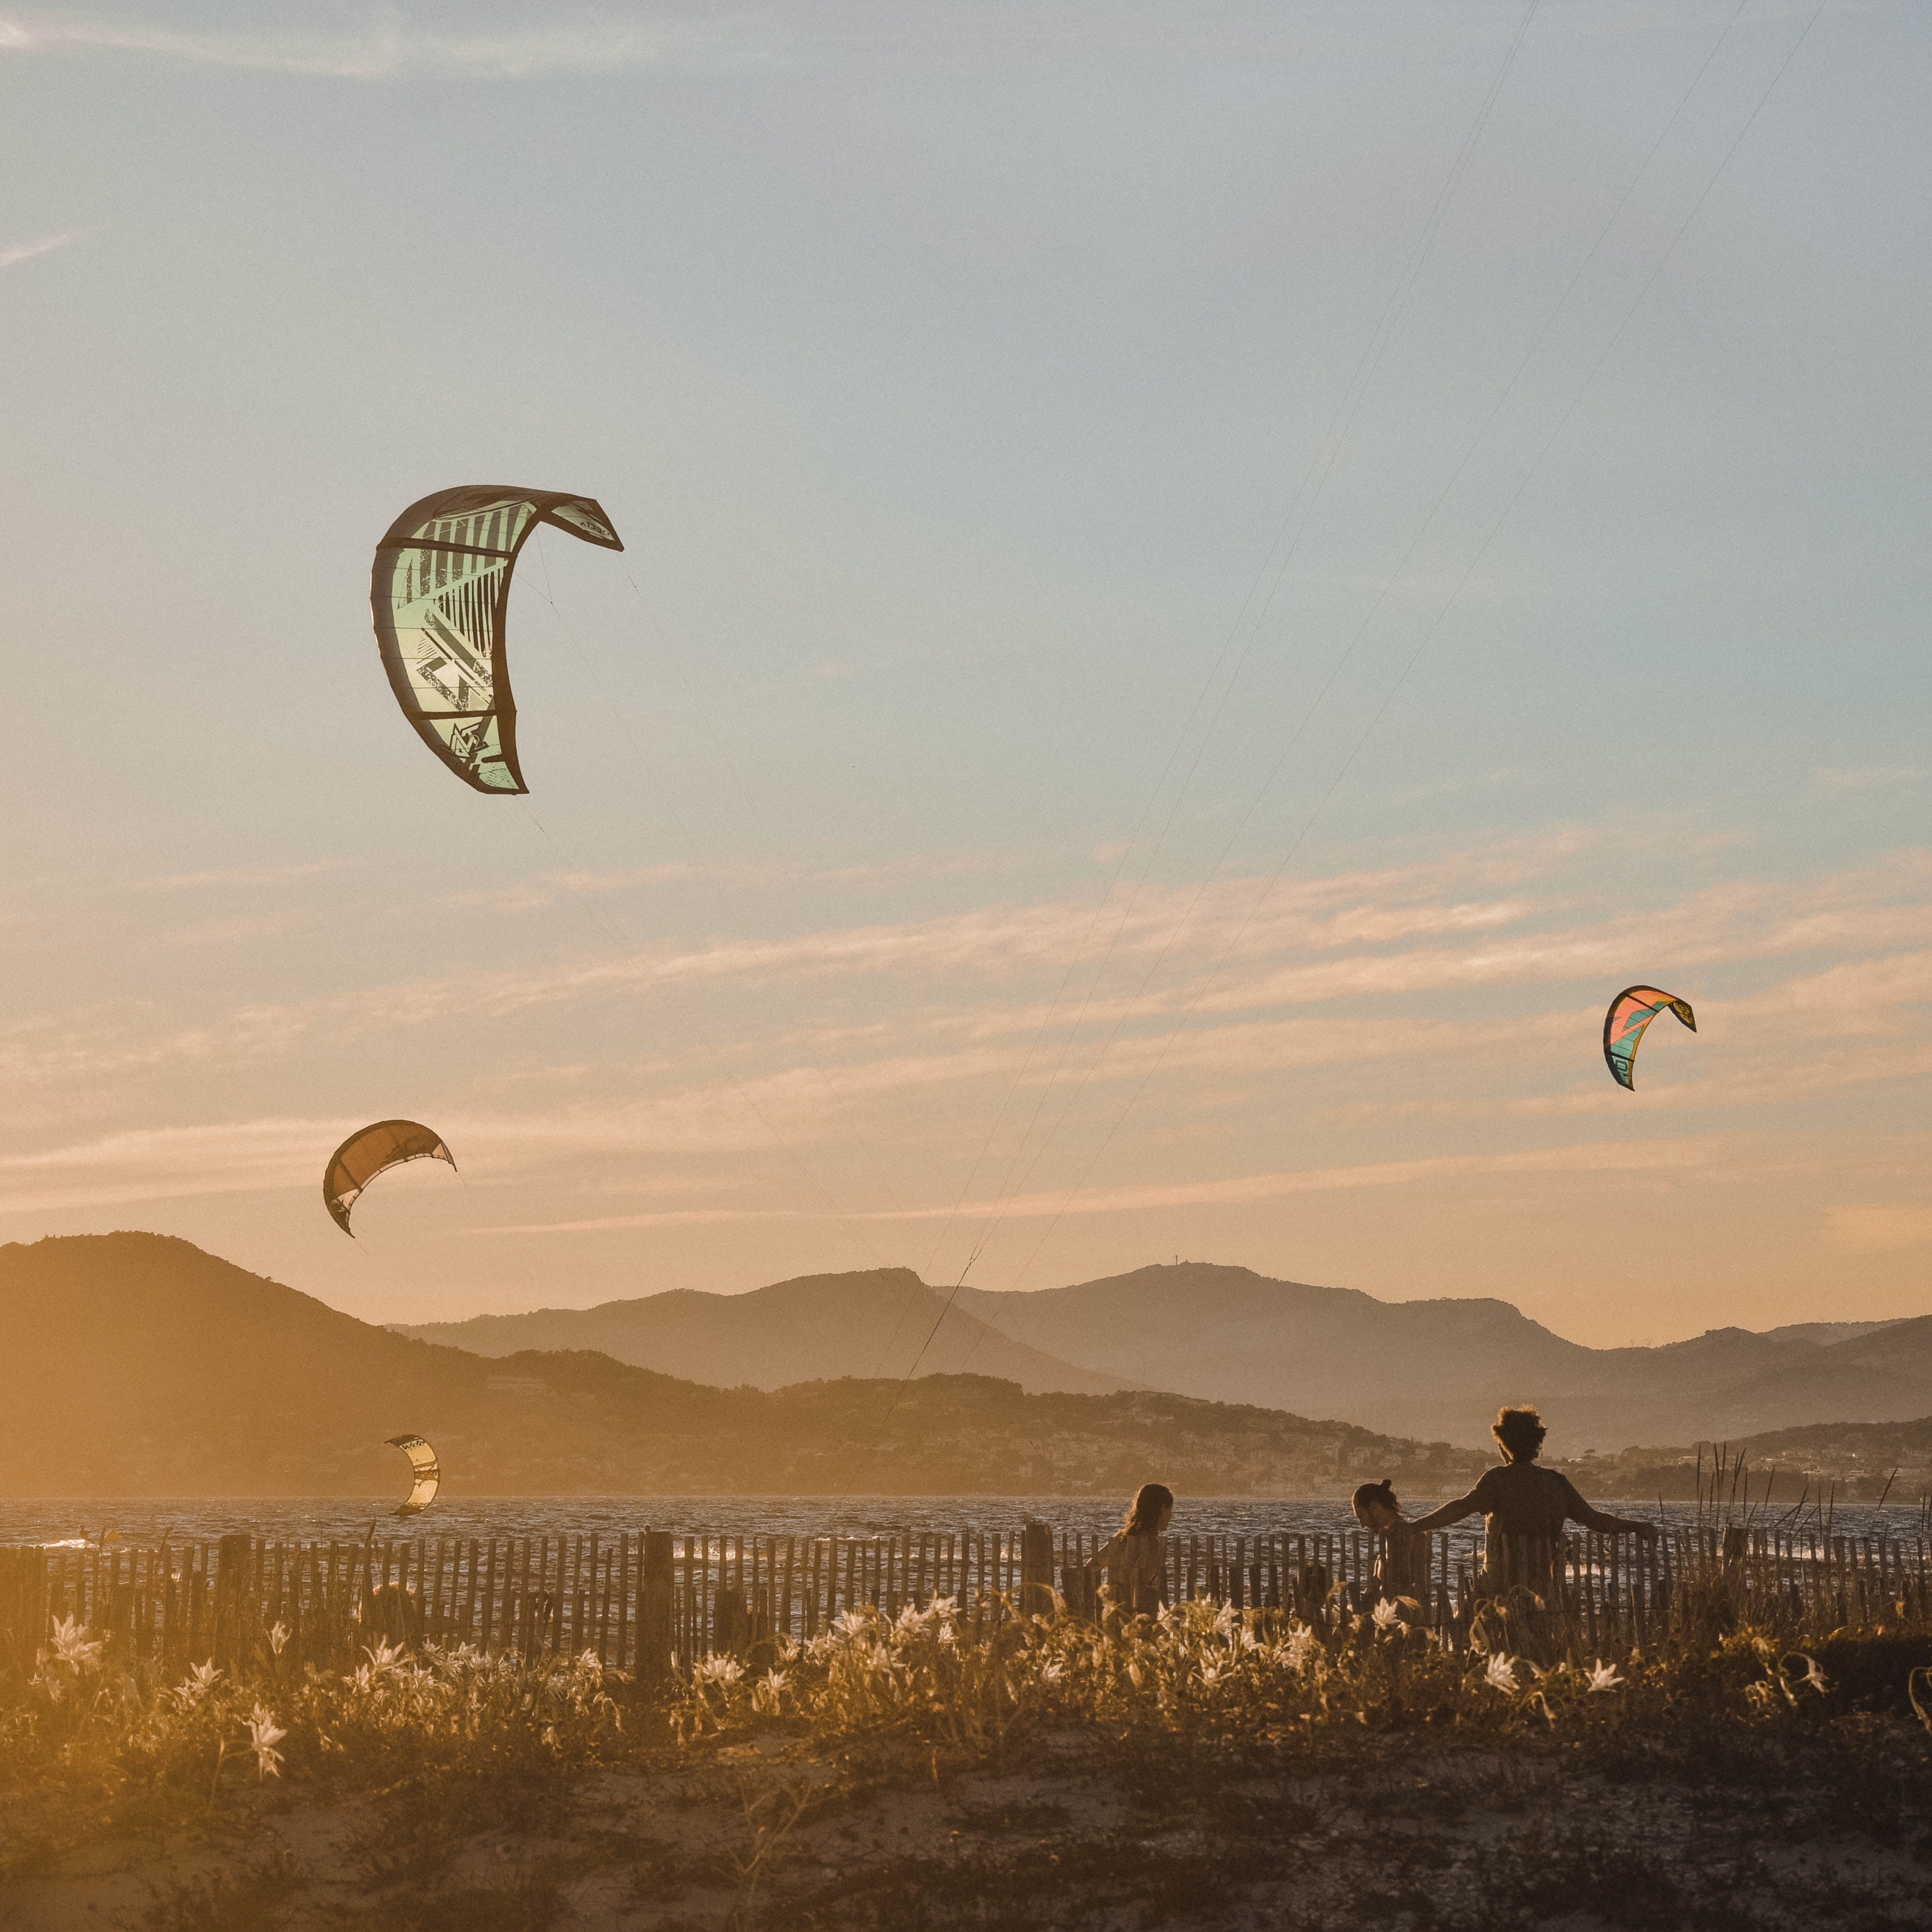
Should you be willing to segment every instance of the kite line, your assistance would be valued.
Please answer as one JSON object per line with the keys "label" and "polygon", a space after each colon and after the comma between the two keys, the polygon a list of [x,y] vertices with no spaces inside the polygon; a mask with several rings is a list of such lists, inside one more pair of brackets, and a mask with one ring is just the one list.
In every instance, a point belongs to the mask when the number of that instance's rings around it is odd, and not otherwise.
{"label": "kite line", "polygon": [[1411,653],[1322,796],[1306,818],[1234,936],[1223,950],[1176,1024],[1163,1040],[1158,1053],[1013,1280],[1023,1280],[1162,1064],[1180,1034],[1186,1028],[1208,992],[1352,766],[1556,442],[1736,152],[1750,132],[1824,9],[1825,0],[1817,0],[1804,25],[1642,284],[1450,593]]}
{"label": "kite line", "polygon": [[[1696,70],[1636,172],[1632,176],[1622,195],[1601,226],[1588,251],[1578,264],[1512,374],[1474,435],[1394,569],[1386,577],[1368,611],[1360,619],[1341,655],[1332,667],[1318,693],[1304,711],[1303,716],[1204,878],[1198,883],[1179,920],[1174,924],[1154,962],[1145,974],[1127,1001],[1125,1001],[1110,1033],[1088,1064],[1072,1096],[1069,1100],[1016,1182],[1010,1188],[1004,1187],[994,1197],[994,1206],[989,1211],[994,1226],[1004,1217],[1005,1207],[1000,1204],[1019,1196],[1059,1129],[1070,1117],[1078,1100],[1113,1048],[1136,1006],[1185,930],[1203,898],[1268,794],[1271,790],[1312,722],[1318,714],[1334,687],[1351,662],[1395,584],[1400,580],[1429,531],[1523,376],[1526,374],[1586,272],[1599,252],[1712,63],[1715,60],[1743,10],[1744,0],[1738,0],[1702,64]],[[1278,881],[1286,861],[1270,880],[1244,922],[1234,942],[1231,942],[1229,952],[1245,934],[1262,904]],[[1647,281],[1604,350],[1606,356],[1651,284]],[[1431,635],[1466,584],[1471,572],[1466,572],[1427,634]],[[1602,357],[1586,377],[1571,404],[1572,411],[1596,373],[1596,367],[1600,367]],[[1548,446],[1534,460],[1529,472],[1526,472],[1516,496],[1519,496],[1544,454],[1546,454]],[[1669,259],[1670,248],[1659,261],[1650,278],[1652,282]],[[1226,952],[1209,976],[1210,984],[1226,962]],[[1686,217],[1678,238],[1701,204],[1702,195],[1692,208],[1691,214]],[[1490,541],[1493,540],[1494,530],[1478,552],[1476,561],[1486,551]],[[1707,183],[1703,194],[1708,194],[1717,175],[1715,172]],[[1290,848],[1290,856],[1300,848],[1300,836]],[[1368,729],[1372,730],[1382,713],[1378,712]],[[1514,496],[1504,511],[1505,517],[1516,500]],[[1344,772],[1355,755],[1352,752],[1347,764],[1345,764]],[[1166,1056],[1164,1047],[1160,1057],[1163,1060]],[[1559,422],[1556,433],[1560,434],[1562,422]],[[1140,1088],[1136,1089],[1135,1099],[1138,1100]],[[1188,1018],[1194,1010],[1192,1004],[1188,1010]],[[1408,669],[1406,668],[1401,677],[1406,678]],[[1720,161],[1718,172],[1721,172],[1724,163]],[[1569,420],[1567,411],[1563,422]],[[1107,1140],[1113,1138],[1110,1130]],[[1356,751],[1361,748],[1358,740]],[[1030,1257],[1026,1266],[1031,1266]],[[1777,83],[1774,76],[1772,86]],[[1328,802],[1325,796],[1322,804]]]}
{"label": "kite line", "polygon": [[[1249,635],[1203,731],[1076,1016],[993,1198],[996,1202],[1005,1195],[1138,902],[1204,752],[1252,651],[1355,418],[1402,319],[1454,196],[1476,150],[1505,80],[1511,70],[1540,0],[1530,1],[1364,346],[1248,590],[1082,935],[921,1271],[929,1273],[1039,1048],[1165,788],[1244,627]],[[1287,546],[1269,581],[1272,558],[1286,538]]]}

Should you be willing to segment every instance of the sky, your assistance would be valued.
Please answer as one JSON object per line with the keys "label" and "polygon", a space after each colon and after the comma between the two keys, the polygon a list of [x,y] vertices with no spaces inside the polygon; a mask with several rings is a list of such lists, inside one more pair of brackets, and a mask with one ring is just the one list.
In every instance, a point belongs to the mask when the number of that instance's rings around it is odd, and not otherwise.
{"label": "sky", "polygon": [[[1030,1290],[1185,1257],[1402,1299],[1492,1294],[1589,1343],[1932,1311],[1932,760],[1928,760],[1932,14],[1904,0],[642,8],[194,5],[16,10],[0,4],[0,424],[7,448],[0,638],[10,734],[0,950],[0,1240],[138,1227],[177,1234],[371,1320],[424,1320],[901,1264],[938,1282]],[[478,796],[430,756],[388,694],[367,604],[373,542],[404,504],[444,485],[488,481],[592,495],[625,539],[620,556],[548,533],[518,566],[508,628],[527,800]],[[456,1154],[381,1178],[344,1239],[316,1197],[328,1154],[355,1126],[392,1115],[431,1123]],[[1636,981],[1693,1001],[1696,1034],[1658,1021],[1623,1092],[1602,1061],[1604,1008]]]}

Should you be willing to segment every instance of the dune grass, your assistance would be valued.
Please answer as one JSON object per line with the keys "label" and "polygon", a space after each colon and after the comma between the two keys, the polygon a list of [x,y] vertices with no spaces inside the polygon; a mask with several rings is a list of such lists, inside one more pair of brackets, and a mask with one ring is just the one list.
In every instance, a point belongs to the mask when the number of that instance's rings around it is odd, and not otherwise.
{"label": "dune grass", "polygon": [[[1932,1880],[1932,1628],[1900,1619],[1856,1631],[1745,1624],[1716,1587],[1682,1593],[1649,1651],[1592,1656],[1562,1614],[1523,1592],[1480,1611],[1462,1645],[1336,1599],[1312,1619],[1193,1602],[1148,1618],[963,1616],[944,1600],[896,1616],[850,1610],[820,1635],[698,1660],[655,1696],[588,1655],[526,1660],[372,1642],[352,1670],[285,1668],[270,1630],[245,1681],[202,1665],[171,1683],[124,1670],[88,1631],[56,1624],[31,1676],[0,1685],[0,1888],[59,1874],[79,1846],[130,1838],[158,1849],[220,1839],[224,1863],[172,1876],[148,1906],[152,1925],[333,1923],[286,1833],[305,1810],[344,1820],[329,1882],[404,1924],[561,1924],[596,1873],[631,1874],[609,1924],[1076,1924],[1091,1900],[1126,1898],[1148,1924],[1240,1906],[1328,1846],[1304,1923],[1533,1924],[1574,1896],[1605,1924],[1779,1924],[1772,1910],[1713,1904],[1717,1892],[1820,1901],[1847,1875],[1800,1880],[1778,1864],[1793,1845],[1851,1846]],[[1717,1792],[1731,1816],[1755,1820],[1715,1864],[1679,1828]],[[1897,1903],[1920,1880],[1865,1874],[1852,1924],[1925,1924]],[[854,1821],[913,1804],[925,1822],[916,1850],[870,1849]],[[478,1870],[470,1852],[488,1839],[514,1868]]]}

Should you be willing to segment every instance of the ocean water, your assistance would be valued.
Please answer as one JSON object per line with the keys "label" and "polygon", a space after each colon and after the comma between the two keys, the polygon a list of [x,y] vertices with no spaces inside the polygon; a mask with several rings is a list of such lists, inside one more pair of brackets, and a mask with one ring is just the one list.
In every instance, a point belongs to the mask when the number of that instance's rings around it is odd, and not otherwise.
{"label": "ocean water", "polygon": [[[1092,1496],[627,1496],[459,1498],[439,1502],[421,1517],[398,1523],[393,1498],[272,1499],[242,1498],[0,1499],[0,1545],[79,1545],[112,1527],[123,1546],[151,1546],[165,1534],[176,1544],[206,1542],[234,1532],[280,1543],[362,1540],[374,1522],[379,1534],[476,1539],[596,1532],[604,1538],[651,1528],[730,1534],[862,1536],[890,1532],[1013,1531],[1034,1519],[1060,1529],[1105,1534],[1119,1526],[1124,1500]],[[1172,1533],[1234,1536],[1334,1533],[1356,1527],[1346,1502],[1339,1499],[1280,1500],[1181,1496]],[[1868,1504],[1840,1505],[1833,1513],[1832,1532],[1846,1536],[1927,1534],[1927,1525],[1916,1500],[1878,1508]],[[1695,1523],[1697,1510],[1689,1503],[1607,1502],[1602,1506],[1624,1516],[1676,1526]],[[1457,1540],[1473,1539],[1481,1520],[1472,1518]],[[1412,1515],[1434,1506],[1430,1498],[1408,1502]],[[1780,1522],[1782,1510],[1754,1517],[1760,1525]]]}

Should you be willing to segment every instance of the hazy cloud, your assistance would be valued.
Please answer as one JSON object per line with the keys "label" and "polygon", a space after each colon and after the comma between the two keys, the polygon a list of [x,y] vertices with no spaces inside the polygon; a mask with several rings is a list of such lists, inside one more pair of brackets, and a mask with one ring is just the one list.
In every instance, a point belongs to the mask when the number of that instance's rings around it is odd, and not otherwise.
{"label": "hazy cloud", "polygon": [[326,860],[166,875],[136,882],[136,890],[154,891],[179,891],[208,888],[244,890],[275,886],[340,872],[348,868],[349,860]]}
{"label": "hazy cloud", "polygon": [[[79,230],[0,248],[0,270],[70,244],[83,237],[89,230]],[[6,39],[6,24],[0,22],[0,50],[13,44]]]}
{"label": "hazy cloud", "polygon": [[1870,1254],[1895,1252],[1932,1242],[1932,1206],[1912,1204],[1840,1205],[1828,1210],[1832,1234],[1840,1246],[1854,1253]]}
{"label": "hazy cloud", "polygon": [[487,80],[654,68],[685,73],[762,64],[783,52],[788,40],[772,15],[748,12],[662,15],[654,18],[584,12],[570,14],[538,10],[531,25],[464,34],[429,32],[386,10],[361,32],[190,33],[125,20],[63,14],[29,14],[0,17],[0,52],[21,54],[64,52],[142,55],[200,65],[364,81],[387,81],[420,74]]}

